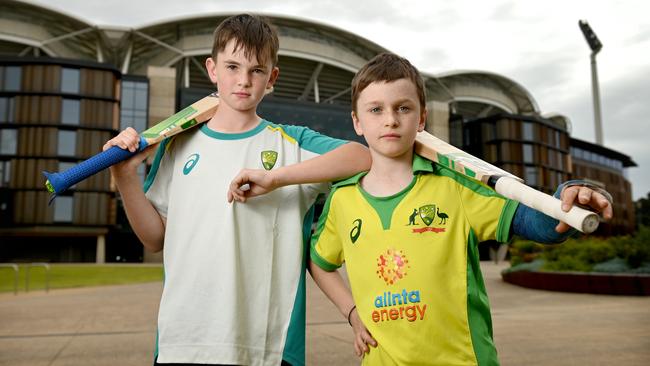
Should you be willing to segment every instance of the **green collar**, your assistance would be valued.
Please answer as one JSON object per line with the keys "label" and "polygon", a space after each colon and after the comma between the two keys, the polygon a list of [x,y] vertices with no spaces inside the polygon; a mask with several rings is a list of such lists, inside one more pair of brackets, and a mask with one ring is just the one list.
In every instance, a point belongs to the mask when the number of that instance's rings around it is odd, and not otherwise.
{"label": "green collar", "polygon": [[[418,173],[433,173],[433,163],[430,161],[416,154],[413,154],[413,159],[412,168],[414,175]],[[358,184],[362,177],[366,175],[369,172],[365,171],[344,180],[338,182],[333,185],[333,187],[340,187],[350,185],[354,185]]]}

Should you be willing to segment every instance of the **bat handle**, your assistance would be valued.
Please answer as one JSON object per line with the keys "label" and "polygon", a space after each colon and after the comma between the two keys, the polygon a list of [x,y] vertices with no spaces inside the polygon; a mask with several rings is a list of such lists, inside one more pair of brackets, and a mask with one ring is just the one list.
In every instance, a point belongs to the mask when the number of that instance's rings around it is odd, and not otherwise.
{"label": "bat handle", "polygon": [[561,200],[527,186],[519,181],[506,177],[501,177],[496,181],[495,188],[496,192],[506,197],[517,201],[527,206],[537,210],[551,217],[566,223],[572,227],[584,233],[589,234],[596,230],[600,221],[599,216],[593,212],[574,205],[567,213],[561,209]]}
{"label": "bat handle", "polygon": [[63,172],[50,172],[44,171],[43,174],[47,179],[45,185],[49,192],[53,194],[53,198],[60,194],[73,185],[119,162],[126,160],[146,148],[148,144],[144,138],[140,137],[139,149],[135,152],[130,152],[129,150],[114,146],[82,162]]}

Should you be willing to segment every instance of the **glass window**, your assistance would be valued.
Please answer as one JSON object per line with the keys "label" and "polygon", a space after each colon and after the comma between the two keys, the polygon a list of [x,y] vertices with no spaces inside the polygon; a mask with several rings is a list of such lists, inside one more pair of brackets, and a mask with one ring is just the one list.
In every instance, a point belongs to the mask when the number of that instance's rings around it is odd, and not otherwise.
{"label": "glass window", "polygon": [[11,174],[11,161],[0,161],[0,187],[8,187],[10,182]]}
{"label": "glass window", "polygon": [[523,139],[529,141],[534,141],[534,134],[533,127],[534,127],[533,123],[529,122],[523,122],[522,125],[522,131]]}
{"label": "glass window", "polygon": [[3,88],[6,91],[21,91],[21,68],[18,66],[7,66],[5,68]]}
{"label": "glass window", "polygon": [[14,104],[14,98],[10,98],[2,97],[4,98],[0,98],[0,122],[13,122]]}
{"label": "glass window", "polygon": [[65,93],[78,94],[80,90],[80,69],[62,68],[61,71],[61,92]]}
{"label": "glass window", "polygon": [[549,148],[547,151],[547,156],[548,166],[553,167],[555,167],[556,163],[556,159],[555,161],[556,156],[555,151]]}
{"label": "glass window", "polygon": [[137,81],[122,81],[122,94],[120,120],[120,129],[124,129],[128,127],[132,127],[137,131],[142,131],[146,129],[148,116],[148,92],[149,86],[147,82]]}
{"label": "glass window", "polygon": [[560,138],[560,132],[558,131],[554,131],[555,139],[555,146],[559,148],[561,147]]}
{"label": "glass window", "polygon": [[54,202],[54,222],[72,222],[73,212],[73,196],[58,196]]}
{"label": "glass window", "polygon": [[528,185],[534,186],[538,185],[538,170],[536,167],[532,167],[526,166],[525,169],[525,175],[524,179]]}
{"label": "glass window", "polygon": [[76,132],[72,131],[58,130],[58,147],[57,151],[58,155],[63,156],[75,156],[76,150]]}
{"label": "glass window", "polygon": [[61,118],[61,123],[68,124],[79,125],[80,121],[80,100],[70,99],[63,99],[62,103]]}
{"label": "glass window", "polygon": [[17,151],[17,130],[13,129],[0,129],[0,154],[7,155],[15,155]]}
{"label": "glass window", "polygon": [[523,144],[523,161],[526,163],[532,163],[534,162],[533,153],[533,146],[529,144]]}

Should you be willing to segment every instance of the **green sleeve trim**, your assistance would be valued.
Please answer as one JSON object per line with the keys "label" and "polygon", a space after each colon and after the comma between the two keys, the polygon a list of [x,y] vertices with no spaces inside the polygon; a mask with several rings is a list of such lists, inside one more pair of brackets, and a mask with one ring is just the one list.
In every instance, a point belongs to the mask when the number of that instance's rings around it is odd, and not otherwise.
{"label": "green sleeve trim", "polygon": [[480,266],[478,243],[478,238],[471,228],[467,240],[467,267],[466,271],[467,281],[467,313],[472,345],[476,359],[476,364],[480,366],[487,365],[499,365],[495,345],[494,347],[492,324],[488,297],[484,281],[481,273]]}
{"label": "green sleeve trim", "polygon": [[496,236],[496,240],[502,243],[506,243],[510,241],[511,237],[511,227],[514,217],[517,208],[520,202],[508,199],[502,210],[497,228]]}
{"label": "green sleeve trim", "polygon": [[288,136],[296,140],[301,148],[316,154],[322,155],[339,147],[347,143],[349,141],[334,138],[321,134],[305,126],[287,125],[270,123],[271,127],[279,128]]}
{"label": "green sleeve trim", "polygon": [[322,269],[328,272],[332,272],[336,270],[342,266],[338,265],[337,265],[330,263],[319,255],[315,248],[314,249],[313,245],[310,251],[310,257],[312,261],[316,264]]}
{"label": "green sleeve trim", "polygon": [[314,263],[324,270],[330,272],[338,269],[341,265],[336,265],[331,263],[320,256],[316,249],[317,244],[321,234],[329,217],[331,201],[338,190],[333,189],[330,193],[325,203],[317,224],[317,227],[311,239],[310,252],[310,257]]}
{"label": "green sleeve trim", "polygon": [[146,193],[154,182],[156,175],[160,165],[161,160],[165,153],[170,142],[173,138],[165,138],[160,144],[157,149],[156,154],[151,167],[150,171],[145,180],[143,187],[144,192]]}

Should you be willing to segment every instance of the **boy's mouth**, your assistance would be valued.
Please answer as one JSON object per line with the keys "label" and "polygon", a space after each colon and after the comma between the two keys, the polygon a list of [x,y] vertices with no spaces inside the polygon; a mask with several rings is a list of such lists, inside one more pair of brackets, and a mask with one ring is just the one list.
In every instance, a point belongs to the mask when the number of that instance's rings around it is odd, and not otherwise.
{"label": "boy's mouth", "polygon": [[250,93],[244,92],[234,92],[233,94],[238,97],[244,98],[246,97],[250,97]]}
{"label": "boy's mouth", "polygon": [[396,139],[401,138],[401,135],[394,133],[389,133],[381,136],[381,138]]}

